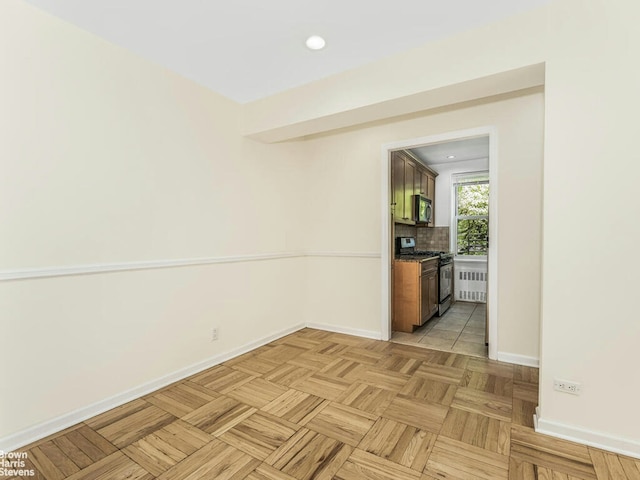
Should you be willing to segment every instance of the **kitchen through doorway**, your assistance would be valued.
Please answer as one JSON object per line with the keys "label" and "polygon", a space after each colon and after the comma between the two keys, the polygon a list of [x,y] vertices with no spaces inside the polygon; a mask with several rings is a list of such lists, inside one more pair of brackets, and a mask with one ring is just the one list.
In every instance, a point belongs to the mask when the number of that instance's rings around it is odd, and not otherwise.
{"label": "kitchen through doorway", "polygon": [[[390,341],[496,359],[497,350],[497,312],[494,286],[497,282],[497,234],[497,162],[495,133],[491,127],[476,129],[405,141],[386,146],[387,197],[392,211],[386,210],[385,214],[388,224],[385,230],[388,253],[386,269],[383,265],[383,289],[386,279],[389,295],[387,323],[383,317],[383,339],[386,325]],[[430,296],[426,292],[433,287],[417,278],[417,287],[406,282],[406,274],[398,276],[394,266],[402,262],[400,271],[407,271],[405,262],[424,262],[421,271],[419,266],[414,271],[426,273],[428,265],[438,265],[433,259],[424,259],[419,255],[438,256],[454,255],[454,272],[452,278],[451,306],[442,304],[444,294]],[[408,167],[408,173],[404,181],[415,185],[414,194],[416,202],[407,194],[401,217],[396,210],[399,183],[398,174],[402,169],[392,163],[393,152],[402,152],[415,167]],[[431,220],[425,226],[424,219],[414,216],[419,196],[427,196],[433,207]],[[413,295],[411,288],[417,291],[418,314],[412,314],[415,320],[411,326],[406,323],[407,299]],[[415,245],[414,258],[397,255],[402,236],[402,245]],[[421,188],[420,175],[434,175],[434,189]],[[407,213],[407,201],[414,207],[414,214]],[[441,304],[433,306],[433,298]]]}

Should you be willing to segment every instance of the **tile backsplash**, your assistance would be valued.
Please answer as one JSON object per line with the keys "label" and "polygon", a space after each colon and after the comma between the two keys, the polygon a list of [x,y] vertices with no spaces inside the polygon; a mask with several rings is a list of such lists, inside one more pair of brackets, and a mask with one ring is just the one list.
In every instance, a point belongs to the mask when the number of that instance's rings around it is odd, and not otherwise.
{"label": "tile backsplash", "polygon": [[430,228],[399,224],[395,224],[395,238],[400,237],[416,237],[416,249],[420,250],[441,251],[449,251],[450,248],[449,243],[449,227],[434,227]]}
{"label": "tile backsplash", "polygon": [[416,243],[417,241],[417,228],[414,226],[396,223],[395,226],[394,238],[403,237],[416,237]]}
{"label": "tile backsplash", "polygon": [[417,228],[417,240],[416,238],[417,249],[421,250],[440,251],[444,251],[448,252],[450,248],[449,239],[449,226],[444,227],[422,228]]}

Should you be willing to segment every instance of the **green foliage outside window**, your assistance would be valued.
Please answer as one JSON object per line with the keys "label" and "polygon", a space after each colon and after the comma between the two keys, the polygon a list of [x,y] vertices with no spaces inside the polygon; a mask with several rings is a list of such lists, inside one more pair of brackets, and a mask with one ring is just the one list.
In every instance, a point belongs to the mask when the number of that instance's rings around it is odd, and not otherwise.
{"label": "green foliage outside window", "polygon": [[480,182],[482,183],[462,184],[457,184],[457,255],[487,255],[488,245],[488,223],[489,187],[488,182]]}

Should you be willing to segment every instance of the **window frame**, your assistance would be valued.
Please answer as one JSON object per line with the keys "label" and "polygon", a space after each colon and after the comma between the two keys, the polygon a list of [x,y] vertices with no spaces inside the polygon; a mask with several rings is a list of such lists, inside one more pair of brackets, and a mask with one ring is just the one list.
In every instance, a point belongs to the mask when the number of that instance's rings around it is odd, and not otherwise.
{"label": "window frame", "polygon": [[458,186],[462,184],[465,185],[478,185],[485,184],[489,186],[489,201],[490,197],[490,180],[488,171],[476,171],[474,172],[468,172],[452,174],[451,179],[452,203],[450,242],[451,250],[456,258],[467,260],[471,260],[486,261],[488,257],[489,243],[489,229],[487,229],[487,254],[481,255],[466,255],[458,253],[458,220],[486,220],[489,225],[489,203],[487,207],[487,215],[458,215]]}

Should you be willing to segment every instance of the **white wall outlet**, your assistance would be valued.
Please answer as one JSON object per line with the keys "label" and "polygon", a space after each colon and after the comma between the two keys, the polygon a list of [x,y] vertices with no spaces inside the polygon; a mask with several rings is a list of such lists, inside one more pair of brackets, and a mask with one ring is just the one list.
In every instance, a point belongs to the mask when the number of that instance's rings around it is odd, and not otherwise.
{"label": "white wall outlet", "polygon": [[581,395],[581,384],[577,382],[570,381],[558,379],[554,379],[554,390],[575,395]]}
{"label": "white wall outlet", "polygon": [[211,330],[211,341],[217,341],[218,339],[218,329],[217,327],[213,327]]}

